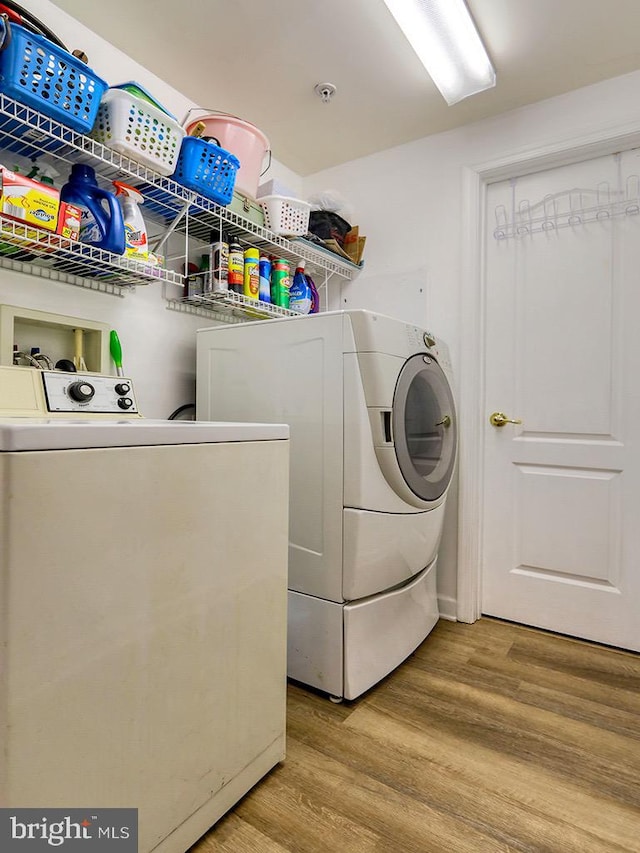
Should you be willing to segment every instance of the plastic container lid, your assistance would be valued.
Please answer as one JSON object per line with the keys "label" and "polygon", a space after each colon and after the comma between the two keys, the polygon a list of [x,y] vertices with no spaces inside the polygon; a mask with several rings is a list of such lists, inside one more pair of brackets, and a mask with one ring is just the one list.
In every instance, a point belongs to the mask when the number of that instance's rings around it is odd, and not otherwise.
{"label": "plastic container lid", "polygon": [[149,102],[177,122],[177,118],[172,114],[155,99],[151,93],[140,84],[134,81],[127,81],[127,82],[110,87],[110,88],[123,90],[136,97],[138,97]]}

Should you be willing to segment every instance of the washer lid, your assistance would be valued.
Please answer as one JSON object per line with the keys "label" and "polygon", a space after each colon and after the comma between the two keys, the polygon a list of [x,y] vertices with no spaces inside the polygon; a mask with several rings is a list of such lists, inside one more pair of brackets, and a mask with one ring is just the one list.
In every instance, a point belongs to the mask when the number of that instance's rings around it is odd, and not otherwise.
{"label": "washer lid", "polygon": [[99,448],[141,446],[199,444],[210,443],[275,440],[289,438],[289,426],[284,424],[272,424],[139,419],[99,420],[28,418],[8,418],[0,420],[0,452]]}

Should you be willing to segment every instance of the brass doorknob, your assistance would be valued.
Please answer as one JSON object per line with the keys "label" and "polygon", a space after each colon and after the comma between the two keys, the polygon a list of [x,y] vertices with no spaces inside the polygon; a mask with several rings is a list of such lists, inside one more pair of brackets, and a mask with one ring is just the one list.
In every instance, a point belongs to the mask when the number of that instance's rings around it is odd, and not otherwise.
{"label": "brass doorknob", "polygon": [[511,419],[507,417],[504,413],[500,412],[495,412],[491,414],[489,419],[491,424],[496,427],[502,427],[508,423],[517,424],[521,424],[523,420],[517,419]]}

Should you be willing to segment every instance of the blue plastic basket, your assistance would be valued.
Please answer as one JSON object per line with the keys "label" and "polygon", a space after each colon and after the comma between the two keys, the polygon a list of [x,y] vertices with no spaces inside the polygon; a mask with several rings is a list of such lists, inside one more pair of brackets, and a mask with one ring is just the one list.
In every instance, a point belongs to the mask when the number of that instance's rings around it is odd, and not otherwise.
{"label": "blue plastic basket", "polygon": [[172,177],[176,182],[223,206],[228,205],[232,199],[236,176],[240,163],[237,157],[213,143],[188,136],[183,139],[175,171]]}
{"label": "blue plastic basket", "polygon": [[10,24],[11,38],[9,44],[0,54],[0,90],[10,97],[79,132],[86,133],[92,129],[103,92],[108,88],[106,82],[96,76],[86,64],[43,37],[32,33],[20,25]]}

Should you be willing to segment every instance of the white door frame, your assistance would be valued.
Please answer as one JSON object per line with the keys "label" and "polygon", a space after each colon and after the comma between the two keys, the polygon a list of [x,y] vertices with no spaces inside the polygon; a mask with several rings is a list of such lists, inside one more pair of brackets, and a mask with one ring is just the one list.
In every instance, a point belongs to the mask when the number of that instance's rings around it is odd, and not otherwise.
{"label": "white door frame", "polygon": [[591,135],[567,139],[545,147],[522,151],[502,159],[462,168],[462,254],[460,375],[458,385],[460,394],[459,432],[460,436],[457,607],[457,621],[472,622],[481,616],[482,502],[484,480],[483,467],[484,403],[485,336],[484,332],[485,280],[484,235],[486,225],[484,211],[487,184],[640,146],[640,121],[628,124],[606,127]]}

